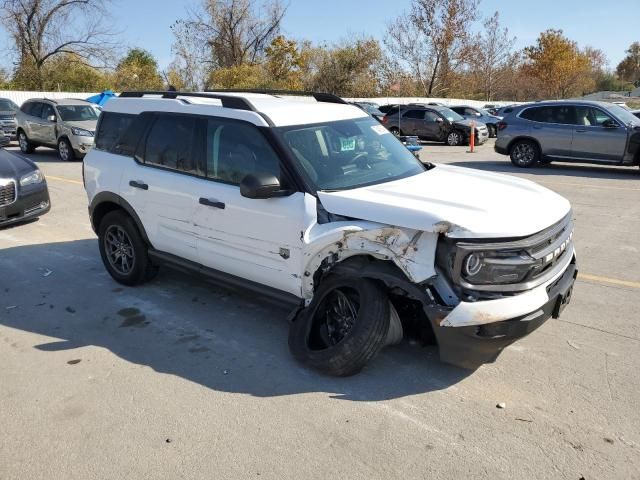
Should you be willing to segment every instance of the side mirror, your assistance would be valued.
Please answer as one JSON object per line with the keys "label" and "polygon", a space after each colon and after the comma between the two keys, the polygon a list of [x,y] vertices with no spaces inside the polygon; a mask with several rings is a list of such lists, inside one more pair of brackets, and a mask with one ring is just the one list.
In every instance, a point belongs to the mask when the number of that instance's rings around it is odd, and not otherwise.
{"label": "side mirror", "polygon": [[282,190],[279,180],[273,174],[265,173],[257,173],[245,176],[240,183],[240,192],[242,196],[252,199],[264,199],[287,196],[293,193],[287,190]]}
{"label": "side mirror", "polygon": [[55,115],[51,115],[47,117],[47,120],[52,123],[55,123],[57,120]]}
{"label": "side mirror", "polygon": [[441,117],[437,117],[435,121],[438,123],[443,123],[444,121],[445,120]]}
{"label": "side mirror", "polygon": [[606,120],[605,120],[602,125],[605,128],[618,128],[618,124],[614,121],[610,119]]}

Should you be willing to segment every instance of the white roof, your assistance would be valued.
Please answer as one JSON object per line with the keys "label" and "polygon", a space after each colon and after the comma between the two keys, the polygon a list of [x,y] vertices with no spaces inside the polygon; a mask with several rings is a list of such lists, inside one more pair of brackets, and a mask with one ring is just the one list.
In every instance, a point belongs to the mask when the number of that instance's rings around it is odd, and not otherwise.
{"label": "white roof", "polygon": [[354,105],[318,102],[312,97],[284,96],[280,97],[271,95],[247,93],[221,93],[209,92],[216,95],[245,98],[252,104],[257,112],[222,107],[222,101],[215,99],[184,96],[179,96],[175,99],[168,99],[155,96],[114,98],[105,104],[104,111],[137,114],[147,111],[162,111],[180,113],[190,113],[203,115],[218,116],[247,121],[259,126],[270,126],[263,114],[276,126],[284,126],[301,125],[359,118],[365,118],[369,115]]}

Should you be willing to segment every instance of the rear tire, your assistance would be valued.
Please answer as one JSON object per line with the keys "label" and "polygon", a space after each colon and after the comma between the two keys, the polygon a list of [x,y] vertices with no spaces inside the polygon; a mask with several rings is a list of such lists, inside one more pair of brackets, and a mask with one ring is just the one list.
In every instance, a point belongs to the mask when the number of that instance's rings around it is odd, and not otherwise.
{"label": "rear tire", "polygon": [[148,255],[148,248],[132,218],[121,209],[107,213],[100,223],[98,230],[99,249],[105,267],[114,280],[128,286],[135,286],[146,282],[152,279],[158,271],[157,267],[153,265]]}
{"label": "rear tire", "polygon": [[368,279],[352,277],[333,276],[325,279],[316,292],[310,305],[298,317],[291,327],[289,334],[289,348],[294,357],[299,361],[324,373],[336,376],[349,376],[357,373],[376,356],[385,344],[390,326],[390,303],[385,291],[378,283]]}
{"label": "rear tire", "polygon": [[36,147],[30,142],[24,131],[20,130],[18,134],[18,142],[22,153],[29,154],[33,153]]}
{"label": "rear tire", "polygon": [[530,140],[517,140],[512,146],[510,150],[510,157],[513,164],[520,168],[528,168],[536,164],[540,159],[540,151],[538,145],[534,142]]}
{"label": "rear tire", "polygon": [[489,138],[493,138],[497,137],[497,130],[495,126],[491,125],[487,125],[488,132],[489,136]]}

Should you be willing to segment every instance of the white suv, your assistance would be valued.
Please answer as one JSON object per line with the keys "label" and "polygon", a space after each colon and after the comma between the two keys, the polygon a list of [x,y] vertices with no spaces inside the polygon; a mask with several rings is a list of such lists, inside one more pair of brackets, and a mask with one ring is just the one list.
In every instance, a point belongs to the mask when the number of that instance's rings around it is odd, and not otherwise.
{"label": "white suv", "polygon": [[348,375],[356,373],[386,345],[400,341],[405,332],[419,332],[437,342],[442,361],[470,368],[494,360],[503,348],[532,331],[552,316],[557,317],[570,299],[576,274],[570,202],[552,192],[526,180],[443,165],[421,164],[394,136],[362,110],[328,94],[288,96],[278,93],[221,92],[217,93],[127,92],[106,104],[97,128],[96,145],[84,161],[84,178],[91,218],[106,269],[120,284],[135,285],[149,280],[161,265],[169,265],[251,290],[294,307],[289,342],[294,357],[329,374]]}

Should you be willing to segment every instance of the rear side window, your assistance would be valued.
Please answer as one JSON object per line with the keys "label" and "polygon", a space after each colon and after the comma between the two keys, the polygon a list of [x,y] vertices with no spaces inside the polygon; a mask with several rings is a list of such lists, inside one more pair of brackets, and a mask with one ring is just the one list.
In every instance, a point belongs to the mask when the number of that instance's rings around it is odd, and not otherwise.
{"label": "rear side window", "polygon": [[403,118],[420,119],[424,119],[425,117],[425,110],[409,110],[404,113]]}
{"label": "rear side window", "polygon": [[25,113],[32,116],[39,117],[41,116],[43,104],[40,102],[31,102],[33,103],[26,104],[26,108]]}
{"label": "rear side window", "polygon": [[572,106],[542,106],[525,109],[520,115],[521,118],[538,122],[544,123],[559,124],[572,125],[576,124],[576,109]]}
{"label": "rear side window", "polygon": [[[538,118],[538,114],[539,108],[527,108],[520,114],[520,118],[533,121],[539,121]],[[506,109],[505,112],[506,114]]]}
{"label": "rear side window", "polygon": [[202,163],[202,133],[201,122],[197,117],[178,115],[159,115],[151,127],[147,138],[144,156],[145,164],[166,168],[196,175],[204,175],[204,169]]}
{"label": "rear side window", "polygon": [[[96,136],[95,145],[95,149],[106,151],[112,153],[116,153],[115,148],[116,144],[123,134],[129,127],[136,116],[132,115],[110,112],[104,112],[101,116],[98,127]],[[132,155],[135,150],[135,145],[130,154]]]}

